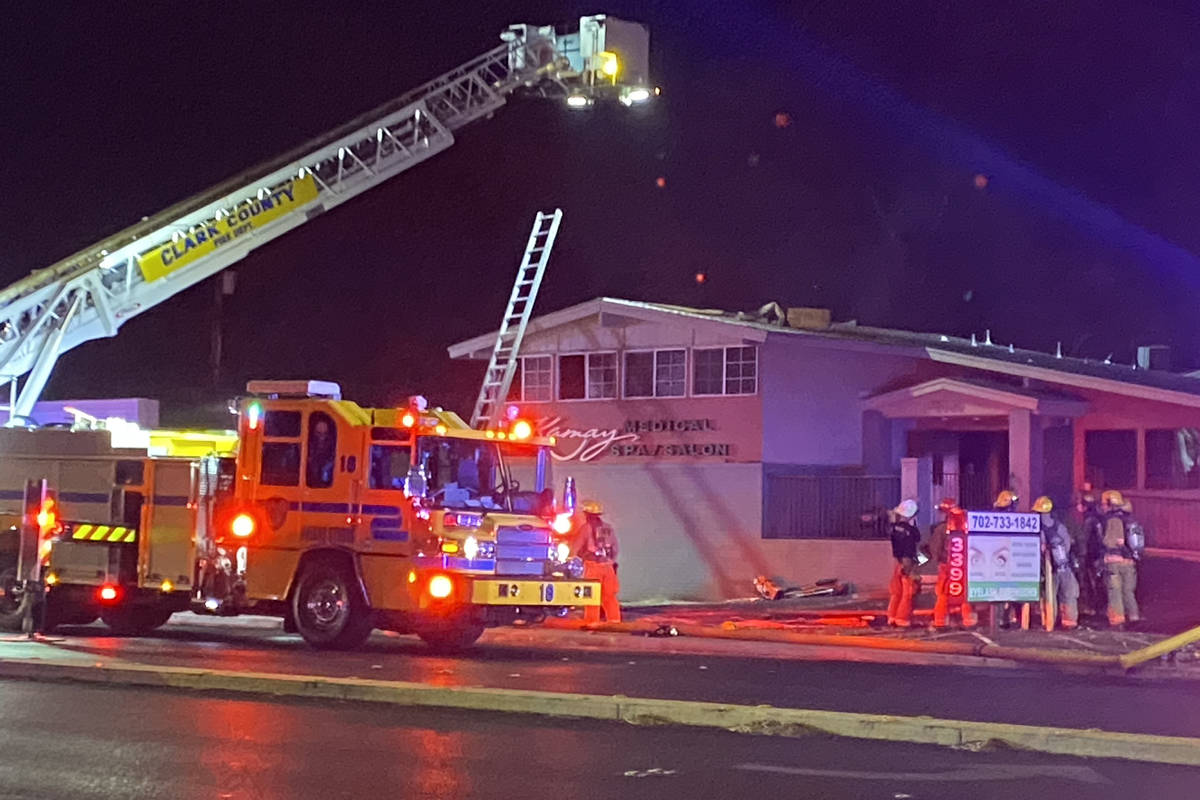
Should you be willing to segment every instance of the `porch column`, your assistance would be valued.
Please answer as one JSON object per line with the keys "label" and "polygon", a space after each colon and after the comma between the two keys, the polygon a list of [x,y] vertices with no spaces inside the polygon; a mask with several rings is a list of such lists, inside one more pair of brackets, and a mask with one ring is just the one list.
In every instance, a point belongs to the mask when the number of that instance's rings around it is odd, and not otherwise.
{"label": "porch column", "polygon": [[1019,509],[1028,510],[1036,496],[1043,490],[1043,439],[1040,419],[1027,409],[1014,409],[1009,412],[1009,471],[1014,487],[1020,498]]}

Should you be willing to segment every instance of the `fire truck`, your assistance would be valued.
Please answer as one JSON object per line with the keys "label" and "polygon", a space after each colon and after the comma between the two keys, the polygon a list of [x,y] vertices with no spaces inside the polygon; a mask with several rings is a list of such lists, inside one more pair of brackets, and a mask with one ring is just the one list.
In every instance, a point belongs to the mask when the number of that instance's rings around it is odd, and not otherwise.
{"label": "fire truck", "polygon": [[[516,354],[557,221],[555,214],[540,238],[532,235],[474,415],[483,427],[473,428],[456,415],[415,403],[406,409],[369,409],[341,399],[337,385],[319,382],[257,383],[240,409],[237,456],[151,456],[64,431],[8,431],[25,439],[0,440],[0,500],[10,504],[0,530],[0,625],[11,627],[36,604],[46,627],[101,618],[116,631],[135,633],[151,630],[181,609],[198,608],[213,614],[270,613],[318,647],[351,647],[377,627],[414,632],[434,644],[465,644],[488,626],[598,602],[596,585],[577,580],[579,569],[552,528],[567,526],[547,485],[549,440],[534,438],[529,422],[500,415]],[[631,108],[648,103],[658,91],[649,84],[649,33],[641,24],[590,14],[568,29],[516,23],[500,34],[502,44],[270,162],[257,165],[0,290],[0,382],[9,384],[8,425],[26,422],[62,353],[96,338],[116,336],[125,322],[234,264],[248,254],[453,146],[457,130],[490,116],[519,95],[561,100],[576,113],[609,101]],[[39,478],[39,492],[23,482]]]}
{"label": "fire truck", "polygon": [[[178,610],[230,616],[245,613],[279,616],[314,647],[337,649],[359,646],[375,627],[415,635],[437,647],[462,647],[476,640],[486,627],[541,619],[599,602],[599,585],[582,579],[583,566],[567,543],[570,499],[556,500],[549,484],[552,440],[535,436],[531,423],[518,417],[486,430],[471,429],[459,416],[414,397],[407,408],[370,409],[342,399],[338,385],[322,381],[254,381],[240,405],[236,456],[154,457],[105,448],[87,438],[75,445],[95,451],[54,458],[32,456],[5,458],[3,473],[10,478],[42,468],[48,489],[20,521],[37,534],[42,595],[25,596],[9,581],[0,605],[11,628],[26,602],[42,602],[43,629],[101,619],[118,634],[141,634],[162,625]],[[0,569],[12,576],[21,523],[2,537]],[[59,432],[21,431],[33,437]]]}

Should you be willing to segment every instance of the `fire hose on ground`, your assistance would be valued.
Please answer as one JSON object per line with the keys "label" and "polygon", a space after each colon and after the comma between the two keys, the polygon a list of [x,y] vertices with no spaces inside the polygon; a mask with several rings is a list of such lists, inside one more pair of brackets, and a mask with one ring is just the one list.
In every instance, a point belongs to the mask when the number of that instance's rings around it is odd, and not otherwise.
{"label": "fire hose on ground", "polygon": [[[868,636],[848,636],[833,634],[802,633],[775,629],[738,629],[735,625],[715,626],[678,623],[671,626],[680,635],[689,637],[910,652],[930,654],[989,658],[1036,664],[1130,670],[1193,643],[1200,642],[1200,626],[1140,649],[1123,654],[1084,653],[1067,650],[1005,646],[987,642],[943,642]],[[563,620],[555,622],[554,627],[609,633],[654,634],[662,624],[649,622],[595,623]]]}

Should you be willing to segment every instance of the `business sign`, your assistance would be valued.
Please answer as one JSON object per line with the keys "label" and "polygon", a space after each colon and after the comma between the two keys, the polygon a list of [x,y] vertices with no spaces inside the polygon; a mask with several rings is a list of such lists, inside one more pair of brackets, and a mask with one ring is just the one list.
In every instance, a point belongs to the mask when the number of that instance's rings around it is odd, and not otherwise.
{"label": "business sign", "polygon": [[291,179],[263,196],[245,201],[211,219],[175,236],[169,241],[138,256],[139,267],[146,281],[155,281],[212,253],[217,249],[241,238],[316,199],[317,186],[313,175],[307,175],[302,178]]}
{"label": "business sign", "polygon": [[1040,598],[1042,557],[1039,514],[995,512],[973,512],[968,512],[967,601],[972,602],[1037,602]]}
{"label": "business sign", "polygon": [[968,575],[967,570],[967,555],[968,551],[967,536],[966,531],[948,531],[946,542],[947,588],[948,595],[952,598],[961,599],[966,595]]}
{"label": "business sign", "polygon": [[715,419],[704,418],[625,419],[619,427],[604,427],[580,428],[569,426],[561,416],[539,419],[538,430],[542,435],[555,437],[559,443],[553,457],[560,461],[590,462],[602,456],[613,458],[626,458],[637,457],[650,458],[697,459],[708,458],[729,459],[733,453],[733,443],[718,441],[682,441],[652,442],[645,439],[645,435],[682,434],[686,433],[713,434],[719,430]]}

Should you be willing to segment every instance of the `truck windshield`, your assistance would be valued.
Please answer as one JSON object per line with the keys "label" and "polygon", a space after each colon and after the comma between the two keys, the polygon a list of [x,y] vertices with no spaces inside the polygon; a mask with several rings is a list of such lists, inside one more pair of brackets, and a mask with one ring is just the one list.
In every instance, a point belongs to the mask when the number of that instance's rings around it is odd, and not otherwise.
{"label": "truck windshield", "polygon": [[426,479],[426,495],[439,507],[458,509],[472,508],[501,510],[507,508],[506,497],[510,487],[496,443],[446,437],[421,437],[418,442],[418,465],[423,469]]}
{"label": "truck windshield", "polygon": [[542,498],[539,493],[543,488],[534,476],[538,470],[529,469],[528,483],[515,479],[508,460],[513,456],[513,463],[524,461],[535,462],[540,448],[519,447],[513,452],[498,443],[447,437],[421,437],[418,441],[418,465],[423,469],[426,479],[426,495],[438,507],[454,509],[479,509],[531,514],[540,514],[547,501],[552,506],[553,498]]}

